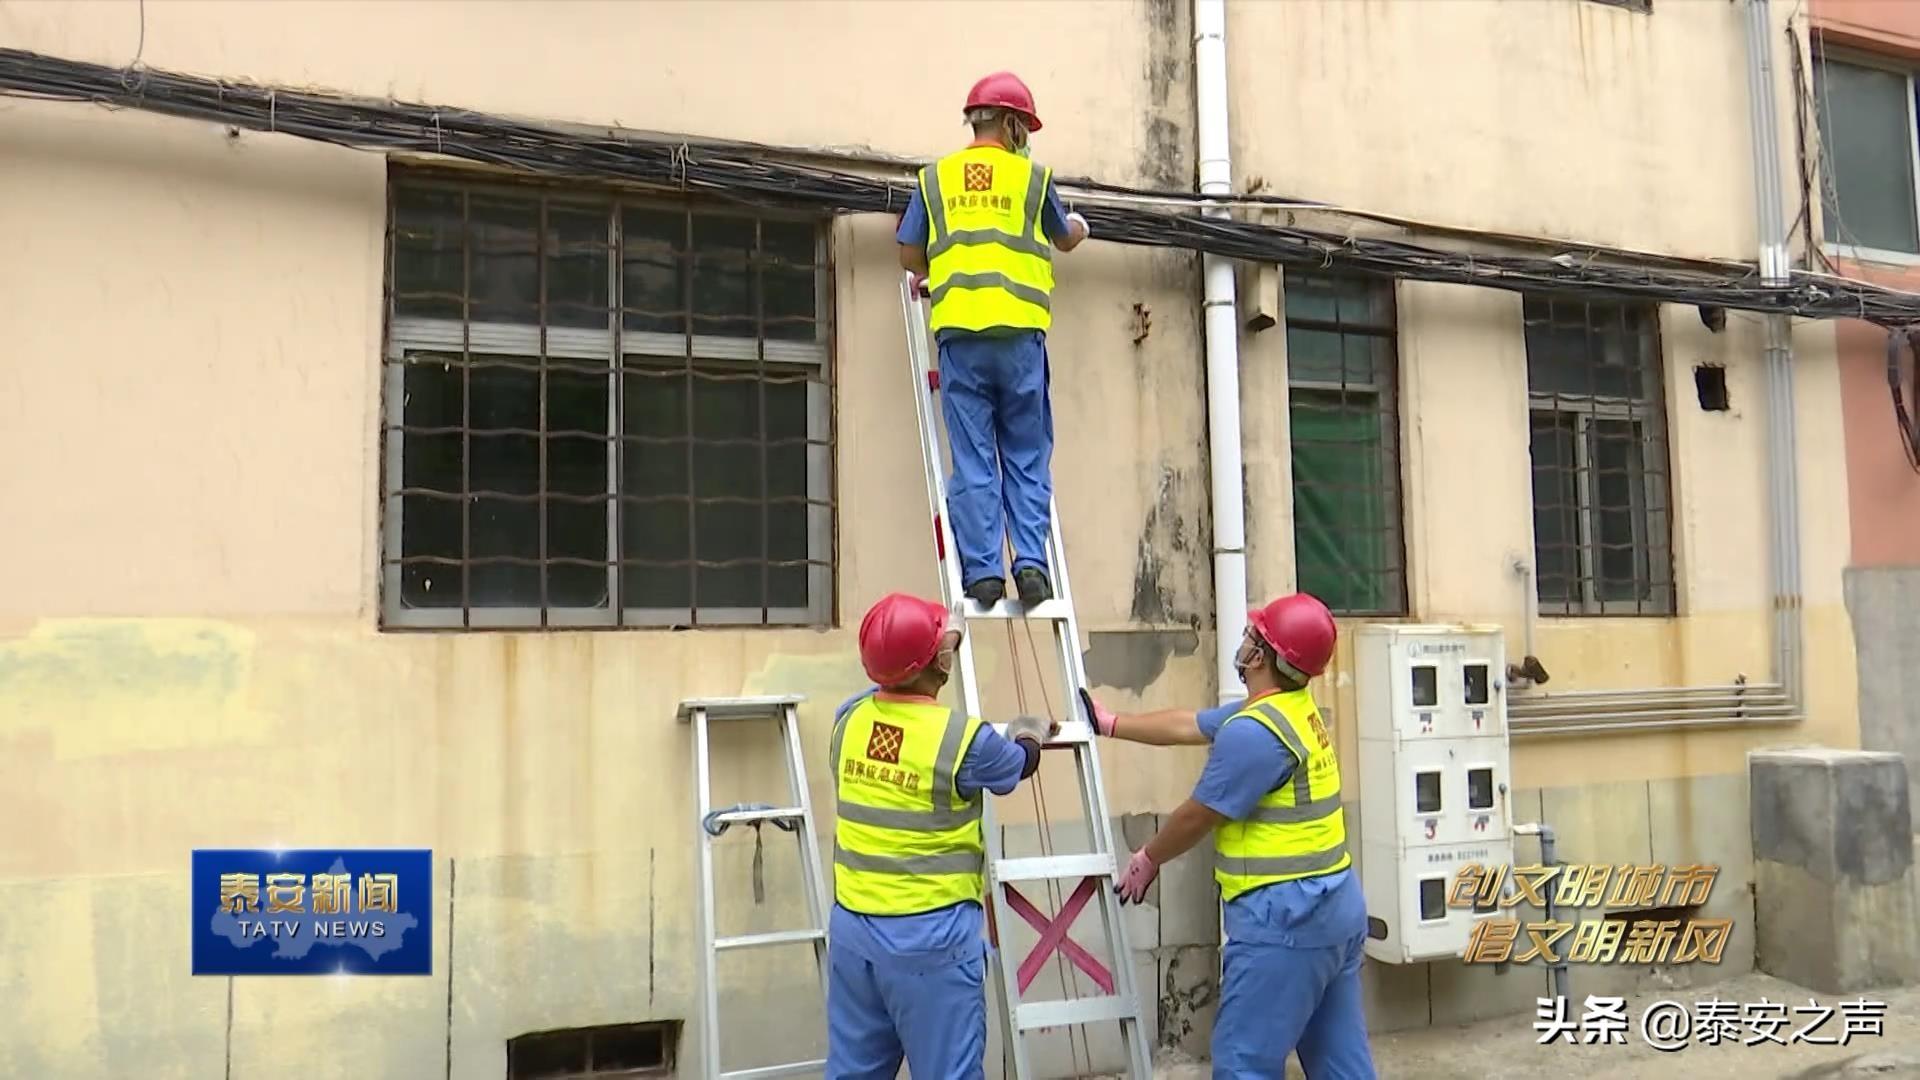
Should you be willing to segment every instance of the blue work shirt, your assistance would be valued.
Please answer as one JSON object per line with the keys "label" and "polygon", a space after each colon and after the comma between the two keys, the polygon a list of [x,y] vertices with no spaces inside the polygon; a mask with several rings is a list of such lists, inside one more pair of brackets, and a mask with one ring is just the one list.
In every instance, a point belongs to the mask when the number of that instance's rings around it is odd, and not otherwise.
{"label": "blue work shirt", "polygon": [[[831,913],[829,932],[833,946],[849,948],[869,961],[882,962],[893,956],[946,953],[956,959],[978,954],[984,945],[984,913],[980,902],[967,901],[909,916],[876,916],[851,912],[836,902]],[[983,724],[956,770],[955,786],[963,798],[984,790],[1005,797],[1017,788],[1027,755],[1019,745]],[[879,690],[871,686],[847,699],[836,711],[835,724],[860,701]]]}
{"label": "blue work shirt", "polygon": [[[1366,907],[1363,893],[1350,867],[1332,874],[1275,883],[1254,888],[1225,904],[1225,927],[1228,940],[1306,948],[1327,947],[1346,943],[1366,931]],[[1234,821],[1246,818],[1266,794],[1290,780],[1297,762],[1283,744],[1261,724],[1247,721],[1223,727],[1226,721],[1246,706],[1244,700],[1197,713],[1199,730],[1214,744],[1192,796],[1195,801]]]}
{"label": "blue work shirt", "polygon": [[[896,232],[896,243],[926,248],[930,242],[930,223],[927,209],[919,187],[916,182],[905,212]],[[1042,230],[1056,246],[1069,236],[1067,214],[1051,176],[1049,176],[1040,214]],[[1009,333],[997,333],[992,336],[1044,338],[1044,332],[1036,330],[1022,330]],[[935,335],[938,341],[945,342],[957,335],[973,332],[948,328]]]}

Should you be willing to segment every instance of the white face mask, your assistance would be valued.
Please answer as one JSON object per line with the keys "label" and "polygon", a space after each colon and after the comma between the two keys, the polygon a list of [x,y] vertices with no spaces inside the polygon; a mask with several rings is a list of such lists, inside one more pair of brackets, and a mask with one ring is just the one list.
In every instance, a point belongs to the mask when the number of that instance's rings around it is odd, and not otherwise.
{"label": "white face mask", "polygon": [[1008,134],[1009,140],[1012,144],[1012,152],[1023,159],[1031,159],[1030,136],[1021,122],[1016,119],[1008,119]]}
{"label": "white face mask", "polygon": [[1234,657],[1234,666],[1244,685],[1247,671],[1258,657],[1258,650],[1251,638],[1244,638]]}

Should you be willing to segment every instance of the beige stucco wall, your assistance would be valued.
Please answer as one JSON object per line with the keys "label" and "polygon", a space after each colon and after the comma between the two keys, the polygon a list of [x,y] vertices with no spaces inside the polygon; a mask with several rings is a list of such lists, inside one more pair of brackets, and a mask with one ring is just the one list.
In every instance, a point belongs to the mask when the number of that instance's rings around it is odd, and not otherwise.
{"label": "beige stucco wall", "polygon": [[[832,705],[861,685],[850,630],[381,635],[375,621],[384,162],[371,155],[125,112],[0,100],[0,461],[0,503],[16,510],[0,541],[0,906],[0,1074],[202,1076],[225,1056],[226,987],[186,977],[184,866],[193,845],[431,845],[460,885],[437,930],[436,975],[451,971],[454,1076],[500,1076],[503,1039],[524,1030],[693,1014],[689,744],[671,714],[682,696],[800,691],[816,747]],[[870,3],[752,3],[721,21],[708,3],[515,5],[149,3],[142,61],[154,66],[630,127],[928,155],[956,144],[958,98],[978,72],[1012,66],[1032,82],[1048,125],[1035,150],[1063,173],[1178,187],[1193,175],[1185,3],[950,4],[952,48],[931,52]],[[1232,5],[1236,173],[1279,190],[1440,220],[1703,253],[1739,254],[1752,244],[1737,23],[1717,5],[1666,5],[1652,22],[1590,4],[1358,3]],[[1115,705],[1211,700],[1204,409],[1194,272],[1187,256],[1096,244],[1063,260],[1053,343],[1058,485],[1083,625],[1127,676]],[[1709,336],[1688,308],[1665,312],[1683,617],[1669,620],[1544,620],[1537,645],[1560,686],[1645,685],[1765,676],[1767,619],[1757,328],[1743,317]],[[1520,623],[1521,596],[1506,563],[1530,548],[1519,298],[1506,293],[1400,285],[1407,522],[1416,616]],[[901,349],[890,221],[874,216],[837,224],[839,608],[846,624],[885,590],[934,589]],[[1520,786],[1568,788],[1578,818],[1585,785],[1737,772],[1745,747],[1789,739],[1854,744],[1852,647],[1838,592],[1849,537],[1831,330],[1797,333],[1811,720],[1803,731],[1532,741],[1515,751]],[[244,981],[232,1001],[234,1076],[283,1060],[359,1063],[375,1076],[441,1068],[448,983],[439,978],[311,987]],[[1257,595],[1291,584],[1282,334],[1244,341],[1252,580]],[[131,60],[140,31],[132,4],[0,3],[0,43],[105,63]],[[1198,757],[1118,746],[1102,749],[1115,813],[1167,809],[1187,792]],[[769,1042],[817,1038],[795,965],[729,975],[728,992]],[[1691,365],[1726,362],[1735,411],[1705,415],[1692,406]],[[771,756],[743,749],[722,800],[759,795],[779,779]],[[1002,634],[979,634],[993,712],[1012,707]],[[1325,693],[1351,758],[1353,691],[1343,659]],[[447,924],[483,946],[449,962]],[[731,839],[723,869],[741,880],[749,850]],[[1132,305],[1151,309],[1152,335],[1132,342]],[[774,902],[750,917],[768,928],[795,915]],[[1073,800],[1050,765],[1056,816]],[[1423,73],[1434,55],[1459,57],[1446,76]]]}

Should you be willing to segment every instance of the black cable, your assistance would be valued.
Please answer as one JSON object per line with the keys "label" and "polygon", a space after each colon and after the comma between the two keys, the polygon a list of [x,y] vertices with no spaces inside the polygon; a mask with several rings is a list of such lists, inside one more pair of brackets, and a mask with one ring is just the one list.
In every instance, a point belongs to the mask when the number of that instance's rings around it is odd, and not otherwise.
{"label": "black cable", "polygon": [[1897,330],[1889,330],[1887,346],[1887,379],[1892,400],[1900,442],[1911,468],[1920,473],[1920,433],[1907,409],[1901,378],[1900,347],[1903,336],[1915,358],[1915,394],[1920,398],[1920,329],[1908,329],[1904,334]]}
{"label": "black cable", "polygon": [[[94,103],[283,134],[359,149],[429,153],[546,176],[629,182],[759,206],[802,207],[827,212],[896,212],[906,205],[910,184],[784,160],[801,151],[620,135],[601,129],[550,127],[469,111],[231,83],[149,69],[130,87],[120,69],[14,50],[0,50],[0,95]],[[1180,248],[1251,261],[1599,300],[1680,303],[1815,318],[1854,317],[1887,326],[1920,323],[1920,296],[1864,283],[1798,275],[1786,285],[1765,285],[1751,265],[1733,273],[1678,269],[1649,260],[1606,259],[1593,252],[1577,255],[1474,255],[1397,241],[1134,208],[1091,205],[1081,209],[1101,240],[1151,247]]]}

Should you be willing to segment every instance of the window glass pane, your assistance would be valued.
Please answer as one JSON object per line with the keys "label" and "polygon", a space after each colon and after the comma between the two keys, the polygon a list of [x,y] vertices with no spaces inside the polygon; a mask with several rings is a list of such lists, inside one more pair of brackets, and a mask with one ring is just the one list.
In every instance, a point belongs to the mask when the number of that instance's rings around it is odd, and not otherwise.
{"label": "window glass pane", "polygon": [[547,374],[546,501],[547,559],[580,560],[548,564],[548,604],[567,607],[602,607],[609,601],[608,575],[604,564],[608,559],[608,518],[610,502],[609,452],[610,440],[610,376],[565,370],[550,370]]}
{"label": "window glass pane", "polygon": [[1342,406],[1337,396],[1295,390],[1290,414],[1293,445],[1296,569],[1299,587],[1339,611],[1378,611],[1397,605],[1388,588],[1397,583],[1385,572],[1396,568],[1388,546],[1395,540],[1380,497],[1383,490],[1380,418],[1368,402]]}
{"label": "window glass pane", "polygon": [[756,308],[750,259],[756,244],[754,219],[710,214],[695,214],[692,226],[693,262],[693,310],[696,334],[749,337],[756,334]]}
{"label": "window glass pane", "polygon": [[[461,501],[457,498],[445,498],[422,495],[404,495],[399,499],[402,537],[400,556],[404,559],[430,557],[454,562],[406,562],[401,565],[401,602],[411,608],[460,607],[463,572],[457,561],[462,558]],[[456,459],[452,485],[457,488],[458,476]]]}
{"label": "window glass pane", "polygon": [[1303,382],[1337,384],[1341,382],[1343,363],[1342,334],[1330,331],[1290,328],[1287,332],[1287,355],[1288,375],[1291,382]]}
{"label": "window glass pane", "polygon": [[1287,270],[1284,280],[1284,300],[1286,317],[1293,321],[1338,324],[1340,311],[1339,286],[1335,281],[1313,275]]}
{"label": "window glass pane", "polygon": [[456,190],[432,187],[412,188],[396,189],[393,211],[393,286],[395,313],[416,317],[460,319],[463,308],[463,258],[462,194]]}
{"label": "window glass pane", "polygon": [[538,203],[534,198],[475,192],[469,198],[469,226],[471,246],[472,321],[539,324]]}
{"label": "window glass pane", "polygon": [[1640,427],[1637,422],[1594,420],[1589,429],[1594,477],[1594,543],[1597,549],[1598,578],[1597,588],[1602,600],[1640,600],[1648,595],[1646,475]]}
{"label": "window glass pane", "polygon": [[[662,368],[628,368],[627,385],[626,492],[645,501],[629,502],[622,524],[626,560],[680,560],[680,584],[667,589],[662,572],[647,575],[651,590],[629,595],[628,602],[637,606],[683,605],[697,576],[697,605],[703,607],[794,607],[806,605],[806,566],[768,566],[768,562],[807,559],[807,377],[803,371],[773,366],[764,381],[747,369],[678,371]],[[688,386],[693,394],[693,439],[686,439]]]}
{"label": "window glass pane", "polygon": [[1525,305],[1525,329],[1530,393],[1592,398],[1644,399],[1649,396],[1649,364],[1653,334],[1648,316],[1642,311],[1617,305],[1575,303],[1528,298]]}
{"label": "window glass pane", "polygon": [[1582,602],[1577,465],[1575,450],[1577,417],[1571,414],[1535,411],[1530,418],[1530,448],[1533,488],[1536,578],[1540,604],[1574,607]]}
{"label": "window glass pane", "polygon": [[684,335],[686,331],[685,264],[687,215],[682,211],[629,207],[622,211],[622,248],[624,263],[624,325],[626,330]]}
{"label": "window glass pane", "polygon": [[[1397,415],[1392,397],[1394,361],[1390,287],[1360,279],[1289,273],[1285,290],[1295,522],[1296,575],[1301,589],[1319,597],[1338,613],[1397,613],[1405,609],[1403,550],[1399,517]],[[1374,326],[1388,333],[1346,331],[1347,326]]]}
{"label": "window glass pane", "polygon": [[1822,184],[1823,230],[1828,241],[1902,252],[1920,252],[1920,237],[1916,236],[1912,159],[1915,136],[1908,113],[1908,83],[1905,75],[1816,56],[1814,64],[1818,125],[1824,150],[1822,163],[1829,182]]}
{"label": "window glass pane", "polygon": [[547,268],[547,308],[549,325],[601,329],[609,327],[611,248],[607,207],[576,206],[554,203],[548,207]]}

